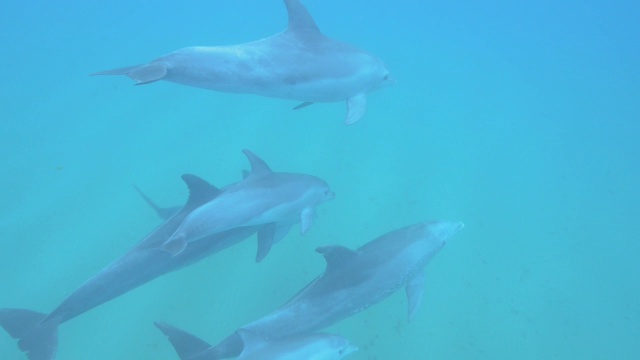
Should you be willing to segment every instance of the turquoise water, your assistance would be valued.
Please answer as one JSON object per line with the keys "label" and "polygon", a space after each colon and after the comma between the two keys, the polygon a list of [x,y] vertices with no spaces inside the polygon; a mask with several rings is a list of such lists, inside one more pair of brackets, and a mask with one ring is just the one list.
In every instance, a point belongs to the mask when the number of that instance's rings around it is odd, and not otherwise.
{"label": "turquoise water", "polygon": [[[141,63],[185,46],[235,44],[267,36],[284,29],[287,15],[279,0],[193,1],[188,3],[163,1],[59,2],[5,0],[0,6],[1,67],[0,175],[0,305],[49,312],[85,280],[126,251],[161,222],[130,186],[135,183],[163,206],[182,204],[188,195],[179,175],[192,172],[220,186],[236,181],[248,165],[240,150],[247,147],[263,157],[274,170],[314,174],[329,182],[337,198],[319,207],[316,223],[305,237],[294,231],[259,264],[253,262],[256,246],[253,238],[186,269],[165,276],[60,326],[58,359],[176,359],[175,351],[151,322],[162,319],[215,343],[238,327],[276,308],[324,269],[323,259],[312,250],[333,242],[354,248],[390,230],[428,219],[463,220],[467,227],[428,265],[424,302],[414,322],[407,324],[404,292],[328,329],[347,337],[361,349],[348,359],[639,359],[640,301],[639,269],[640,238],[635,227],[640,210],[640,46],[639,4],[633,1],[452,2],[438,1],[304,1],[325,34],[368,50],[385,61],[399,83],[369,95],[366,117],[353,126],[343,126],[344,103],[318,104],[293,112],[294,102],[246,95],[223,94],[164,82],[135,87],[126,77],[88,77],[91,72]],[[0,359],[24,359],[12,338],[0,332]]]}

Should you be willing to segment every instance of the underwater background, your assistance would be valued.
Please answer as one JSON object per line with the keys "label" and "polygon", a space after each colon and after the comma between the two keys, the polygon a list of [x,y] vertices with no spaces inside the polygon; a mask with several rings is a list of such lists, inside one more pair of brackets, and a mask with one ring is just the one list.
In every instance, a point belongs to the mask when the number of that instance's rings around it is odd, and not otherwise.
{"label": "underwater background", "polygon": [[[302,237],[295,229],[259,264],[255,264],[255,237],[182,270],[164,276],[60,326],[58,359],[178,359],[172,347],[151,322],[161,319],[215,344],[240,326],[274,310],[324,269],[324,259],[313,250],[320,245],[339,244],[354,248],[396,228],[430,219],[462,220],[466,226],[427,266],[424,302],[413,322],[407,324],[405,291],[326,330],[344,336],[361,349],[347,359],[640,359],[640,239],[637,228],[640,206],[640,6],[637,1],[462,1],[304,0],[325,35],[359,46],[384,60],[398,83],[369,95],[366,117],[352,126],[344,126],[345,103],[318,104],[293,112],[291,101],[208,91],[165,82],[138,87],[125,77],[88,77],[92,72],[142,63],[185,46],[237,44],[269,36],[286,28],[286,10],[279,0],[193,1],[3,1],[0,5],[0,168],[0,308],[16,307],[48,312],[93,274],[114,261],[162,221],[133,189],[134,183],[164,207],[183,204],[188,194],[180,175],[194,173],[221,187],[238,180],[248,164],[241,150],[247,148],[259,154],[274,170],[312,174],[327,180],[337,198],[320,206],[314,227]],[[0,331],[0,359],[25,359],[13,340]]]}

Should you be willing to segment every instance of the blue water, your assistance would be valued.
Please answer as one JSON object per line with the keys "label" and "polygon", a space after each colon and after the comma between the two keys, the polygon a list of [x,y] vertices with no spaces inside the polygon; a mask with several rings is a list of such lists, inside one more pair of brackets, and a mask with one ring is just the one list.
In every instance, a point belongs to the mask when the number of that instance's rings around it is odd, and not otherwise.
{"label": "blue water", "polygon": [[[147,1],[3,1],[0,5],[0,102],[0,307],[19,307],[48,312],[88,278],[127,250],[161,222],[130,186],[135,182],[163,206],[182,204],[188,194],[179,175],[192,172],[220,186],[236,181],[248,165],[240,150],[250,148],[277,170],[313,174],[326,180],[338,196],[318,209],[317,222],[305,237],[294,231],[258,265],[253,262],[256,246],[253,238],[184,270],[172,273],[61,325],[58,359],[177,359],[173,349],[151,322],[162,319],[215,343],[239,326],[272,311],[323,270],[323,259],[313,251],[317,246],[336,243],[354,248],[394,228],[429,219],[463,220],[467,227],[428,265],[424,302],[414,322],[407,324],[404,291],[327,330],[346,336],[361,349],[348,359],[640,359],[640,281],[638,218],[640,214],[640,4],[636,1],[449,2],[445,1],[305,0],[324,34],[362,47],[384,60],[399,83],[369,95],[366,117],[352,127],[343,125],[344,103],[318,104],[293,112],[291,101],[212,92],[164,82],[136,87],[125,77],[88,77],[91,72],[141,63],[185,46],[235,44],[271,35],[285,28],[286,14],[281,1]],[[25,359],[12,338],[0,331],[0,359]]]}

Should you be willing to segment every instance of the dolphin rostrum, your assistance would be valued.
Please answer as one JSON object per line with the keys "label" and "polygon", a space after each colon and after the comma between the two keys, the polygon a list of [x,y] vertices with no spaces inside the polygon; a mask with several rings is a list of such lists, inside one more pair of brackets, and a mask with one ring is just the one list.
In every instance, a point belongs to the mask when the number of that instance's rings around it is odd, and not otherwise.
{"label": "dolphin rostrum", "polygon": [[341,246],[325,246],[317,249],[325,258],[327,264],[324,273],[318,277],[282,306],[273,312],[237,330],[215,346],[211,346],[195,336],[165,323],[159,322],[154,323],[170,340],[181,360],[207,360],[224,359],[238,356],[245,350],[241,331],[248,331],[272,341],[294,336],[312,333],[357,313],[381,301],[404,286],[408,299],[408,314],[410,321],[422,299],[423,275],[424,269],[432,257],[443,247],[450,237],[464,226],[461,222],[435,221],[415,224],[383,235],[354,251]]}
{"label": "dolphin rostrum", "polygon": [[383,62],[366,52],[345,43],[330,39],[321,33],[312,17],[299,0],[284,0],[288,13],[288,26],[286,30],[273,36],[244,44],[208,47],[200,46],[183,48],[145,64],[94,73],[93,75],[126,75],[140,84],[147,84],[160,80],[164,80],[190,86],[225,92],[257,94],[263,96],[295,100],[304,102],[295,109],[299,109],[315,102],[328,102],[347,101],[346,124],[351,124],[359,120],[364,114],[366,106],[366,94],[395,82]]}
{"label": "dolphin rostrum", "polygon": [[326,201],[334,198],[334,194],[324,180],[311,175],[273,172],[263,160],[248,150],[243,150],[251,165],[251,173],[244,179],[215,198],[191,212],[164,245],[165,250],[175,255],[181,253],[192,241],[196,241],[203,237],[238,227],[245,226],[265,225],[258,233],[258,261],[267,254],[273,243],[282,238],[294,223],[300,222],[303,235],[309,229],[313,221],[316,206]]}
{"label": "dolphin rostrum", "polygon": [[173,234],[185,217],[195,209],[211,200],[220,194],[220,190],[194,175],[184,175],[183,178],[190,190],[190,195],[186,204],[177,212],[154,230],[126,254],[85,282],[50,313],[46,314],[24,309],[0,309],[0,324],[13,338],[18,339],[18,346],[32,360],[49,360],[55,358],[57,347],[57,328],[61,324],[160,276],[196,262],[210,255],[245,239],[257,231],[259,227],[247,227],[234,229],[206,237],[191,244],[181,255],[173,256],[162,249],[162,244]]}

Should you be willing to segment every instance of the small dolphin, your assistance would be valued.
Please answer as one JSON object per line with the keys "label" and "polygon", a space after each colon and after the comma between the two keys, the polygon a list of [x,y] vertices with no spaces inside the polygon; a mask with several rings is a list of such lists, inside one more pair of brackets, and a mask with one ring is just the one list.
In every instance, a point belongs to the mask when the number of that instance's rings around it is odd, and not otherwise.
{"label": "small dolphin", "polygon": [[339,360],[358,350],[356,346],[351,345],[347,339],[341,336],[324,333],[318,333],[294,336],[293,337],[270,341],[247,330],[239,330],[238,334],[242,339],[244,348],[237,360],[301,360],[305,359],[320,360]]}
{"label": "small dolphin", "polygon": [[303,101],[296,110],[316,102],[334,102],[347,100],[346,124],[356,123],[364,114],[366,106],[366,94],[382,87],[396,83],[382,61],[371,55],[350,45],[328,38],[321,33],[314,20],[299,0],[284,0],[289,18],[287,29],[283,32],[267,38],[239,45],[206,47],[201,46],[183,48],[145,64],[94,73],[93,75],[125,75],[136,81],[138,85],[164,80],[190,86],[225,92],[255,94],[263,96]]}
{"label": "small dolphin", "polygon": [[162,275],[192,264],[245,239],[257,231],[258,227],[239,228],[209,236],[191,244],[187,250],[177,256],[172,256],[160,247],[172,233],[173,234],[185,217],[195,209],[219,195],[221,191],[195,175],[184,175],[183,179],[190,189],[190,195],[188,201],[180,210],[155,229],[130,251],[85,282],[50,313],[46,314],[24,309],[0,309],[0,324],[13,338],[18,339],[19,349],[27,353],[29,360],[49,360],[55,358],[58,340],[57,331],[59,325],[119,296]]}
{"label": "small dolphin", "polygon": [[314,219],[315,206],[334,198],[334,194],[324,180],[311,175],[273,172],[263,160],[248,150],[243,150],[251,165],[252,171],[245,179],[228,189],[211,201],[201,206],[188,215],[173,235],[164,244],[164,249],[175,255],[180,254],[191,242],[216,233],[243,226],[266,225],[258,233],[258,262],[268,252],[274,242],[283,237],[294,223],[300,221],[303,235],[310,227]]}
{"label": "small dolphin", "polygon": [[181,360],[216,360],[239,356],[245,349],[240,330],[247,330],[272,341],[298,335],[313,333],[370,307],[381,301],[399,289],[405,286],[409,306],[408,316],[411,321],[422,298],[423,276],[424,268],[435,254],[444,246],[448,239],[463,227],[462,222],[436,221],[416,224],[383,235],[354,251],[341,246],[325,246],[317,249],[325,258],[327,264],[325,272],[305,287],[296,295],[274,312],[242,327],[213,347],[195,336],[165,323],[159,322],[154,323],[170,340]]}

